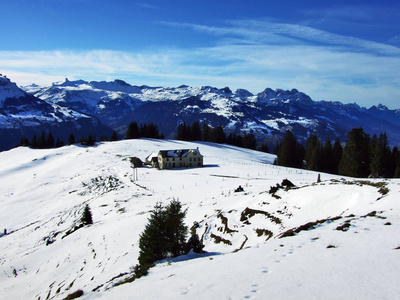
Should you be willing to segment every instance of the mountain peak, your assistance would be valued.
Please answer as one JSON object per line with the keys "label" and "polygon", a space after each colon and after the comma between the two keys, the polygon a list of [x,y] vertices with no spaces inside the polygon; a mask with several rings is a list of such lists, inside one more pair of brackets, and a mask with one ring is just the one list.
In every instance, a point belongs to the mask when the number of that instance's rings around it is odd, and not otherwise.
{"label": "mountain peak", "polygon": [[12,82],[11,81],[11,80],[4,75],[0,74],[0,105],[3,105],[4,101],[8,98],[18,98],[22,97],[26,95],[26,93],[18,87],[16,83]]}

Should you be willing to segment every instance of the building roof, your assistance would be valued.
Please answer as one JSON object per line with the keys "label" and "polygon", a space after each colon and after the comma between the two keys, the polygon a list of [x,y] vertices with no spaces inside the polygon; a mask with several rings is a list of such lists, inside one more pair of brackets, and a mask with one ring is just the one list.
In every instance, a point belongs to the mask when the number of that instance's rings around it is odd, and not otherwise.
{"label": "building roof", "polygon": [[180,149],[176,150],[160,150],[159,153],[163,158],[170,157],[185,157],[189,154],[195,152],[199,155],[201,155],[199,151],[199,149]]}

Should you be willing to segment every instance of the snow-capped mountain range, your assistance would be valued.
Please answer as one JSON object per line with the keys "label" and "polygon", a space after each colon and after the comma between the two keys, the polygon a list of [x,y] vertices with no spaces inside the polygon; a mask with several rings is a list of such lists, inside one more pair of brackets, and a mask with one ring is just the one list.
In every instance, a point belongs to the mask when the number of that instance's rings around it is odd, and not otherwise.
{"label": "snow-capped mountain range", "polygon": [[8,149],[18,144],[22,137],[32,138],[35,134],[39,137],[42,131],[46,133],[51,132],[60,139],[66,141],[70,133],[75,134],[77,138],[90,132],[93,134],[111,133],[111,130],[105,126],[96,118],[84,113],[56,103],[51,103],[34,96],[22,90],[18,86],[5,76],[0,76],[0,134],[2,138],[0,140],[0,150]]}
{"label": "snow-capped mountain range", "polygon": [[[133,121],[140,123],[155,123],[166,137],[175,137],[177,125],[183,121],[191,125],[195,120],[215,126],[222,125],[227,132],[246,133],[253,131],[260,142],[266,140],[272,145],[283,136],[288,128],[303,142],[310,133],[318,135],[323,141],[329,136],[332,140],[338,137],[344,142],[346,133],[353,128],[362,126],[369,134],[386,132],[392,145],[400,145],[400,110],[390,110],[381,104],[367,109],[354,104],[343,104],[339,102],[323,101],[314,101],[307,95],[295,89],[289,90],[273,90],[269,88],[255,95],[244,89],[231,90],[227,87],[221,89],[209,86],[197,87],[182,86],[178,87],[163,87],[133,86],[121,80],[110,82],[85,81],[81,80],[73,81],[67,79],[63,82],[55,83],[47,87],[33,85],[22,87],[23,92],[14,84],[8,81],[9,87],[1,86],[0,99],[16,99],[24,92],[41,100],[62,113],[62,109],[96,119],[111,129],[115,129],[123,137],[129,123]],[[8,114],[9,119],[15,117]]]}
{"label": "snow-capped mountain range", "polygon": [[[100,143],[95,147],[67,146],[55,149],[32,149],[21,147],[0,153],[0,202],[0,299],[63,299],[80,289],[83,293],[82,299],[286,299],[400,299],[400,239],[398,235],[400,227],[400,179],[354,179],[321,173],[321,182],[317,183],[318,173],[271,165],[276,156],[234,146],[166,140],[139,139]],[[207,253],[187,255],[158,262],[148,275],[130,282],[139,254],[139,237],[146,225],[150,212],[156,203],[168,204],[172,199],[179,199],[187,213],[184,223],[190,228],[197,222],[195,229],[205,246]],[[136,156],[143,160],[153,152],[169,149],[197,149],[204,155],[204,167],[166,170],[145,167],[132,171],[129,157]],[[93,225],[79,227],[83,209],[86,205],[91,206]],[[271,195],[270,187],[282,183],[286,178],[296,186],[288,189],[282,188]],[[234,192],[241,185],[245,191]]]}

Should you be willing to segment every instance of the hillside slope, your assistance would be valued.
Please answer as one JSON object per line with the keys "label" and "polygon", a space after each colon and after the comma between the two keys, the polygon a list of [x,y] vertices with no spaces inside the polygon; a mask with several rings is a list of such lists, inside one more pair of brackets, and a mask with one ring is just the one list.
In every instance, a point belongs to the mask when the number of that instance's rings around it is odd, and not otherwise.
{"label": "hillside slope", "polygon": [[[215,299],[271,298],[276,299],[335,299],[339,298],[394,299],[400,296],[399,279],[400,255],[398,234],[400,226],[399,180],[375,180],[363,181],[321,173],[322,183],[316,183],[317,173],[273,166],[274,156],[233,146],[163,140],[148,140],[143,139],[100,144],[91,148],[76,146],[45,150],[19,148],[0,153],[1,207],[0,226],[7,229],[7,235],[0,236],[0,292],[5,299],[61,299],[80,288],[85,292],[83,299],[203,299],[208,297]],[[177,197],[187,210],[186,224],[190,227],[198,221],[197,232],[205,244],[206,254],[193,254],[157,264],[147,276],[117,287],[113,286],[130,276],[138,256],[138,239],[146,224],[149,212],[158,201],[166,203]],[[129,157],[136,156],[143,160],[150,153],[165,149],[196,148],[204,155],[205,168],[161,170],[146,168],[138,168],[138,180],[134,181],[133,171],[130,167]],[[76,228],[86,203],[92,209],[94,225]],[[297,186],[290,190],[279,189],[274,196],[269,193],[270,188],[287,178]],[[240,185],[244,188],[244,192],[233,192]]]}

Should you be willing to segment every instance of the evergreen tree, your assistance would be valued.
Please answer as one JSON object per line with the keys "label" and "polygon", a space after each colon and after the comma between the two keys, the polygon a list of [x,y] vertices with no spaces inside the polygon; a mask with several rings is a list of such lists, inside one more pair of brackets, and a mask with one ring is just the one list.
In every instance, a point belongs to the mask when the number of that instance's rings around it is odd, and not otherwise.
{"label": "evergreen tree", "polygon": [[144,138],[148,137],[149,133],[148,135],[148,128],[147,124],[140,124],[139,133],[139,138]]}
{"label": "evergreen tree", "polygon": [[88,204],[87,204],[84,209],[82,216],[81,221],[83,225],[88,225],[93,224],[92,215],[91,210]]}
{"label": "evergreen tree", "polygon": [[125,139],[135,139],[139,138],[139,128],[137,122],[131,122],[129,125],[127,130]]}
{"label": "evergreen tree", "polygon": [[307,169],[317,171],[320,169],[321,159],[321,148],[319,140],[317,136],[311,133],[307,140],[306,145],[305,154],[305,158]]}
{"label": "evergreen tree", "polygon": [[46,140],[45,133],[43,130],[39,138],[38,143],[38,148],[41,149],[45,149],[46,147]]}
{"label": "evergreen tree", "polygon": [[393,174],[392,177],[396,178],[400,178],[400,152],[398,148],[399,147],[393,147],[391,155],[391,170]]}
{"label": "evergreen tree", "polygon": [[168,256],[175,257],[180,255],[185,254],[185,245],[186,237],[188,229],[184,224],[184,219],[186,215],[186,210],[183,211],[181,203],[177,200],[173,199],[170,203],[166,208],[166,239],[168,247]]}
{"label": "evergreen tree", "polygon": [[201,141],[202,137],[202,134],[200,125],[199,121],[195,121],[192,125],[191,128],[191,140],[194,141]]}
{"label": "evergreen tree", "polygon": [[370,139],[369,135],[364,132],[363,128],[359,127],[361,128],[356,128],[347,133],[347,137],[345,146],[339,166],[339,174],[342,175],[354,177],[367,177],[369,174],[370,161],[369,156],[369,145]]}
{"label": "evergreen tree", "polygon": [[220,125],[214,130],[213,135],[213,142],[220,144],[222,144],[226,142],[226,138],[222,125]]}
{"label": "evergreen tree", "polygon": [[381,133],[379,137],[375,134],[371,140],[370,145],[370,173],[375,177],[392,177],[394,172],[390,172],[391,164],[391,151],[386,133]]}
{"label": "evergreen tree", "polygon": [[75,142],[75,138],[73,134],[70,134],[68,140],[68,145],[72,145],[75,144],[76,140]]}
{"label": "evergreen tree", "polygon": [[335,162],[334,157],[332,144],[330,138],[328,137],[325,142],[321,150],[321,152],[320,171],[332,174],[335,174],[337,167],[335,167]]}
{"label": "evergreen tree", "polygon": [[140,249],[138,261],[141,266],[151,266],[155,261],[171,257],[175,257],[185,253],[185,244],[187,229],[183,222],[187,211],[182,211],[182,204],[177,200],[173,200],[167,207],[163,207],[161,203],[157,203],[153,209],[143,232],[140,236],[139,243],[139,249]]}
{"label": "evergreen tree", "polygon": [[54,146],[54,138],[51,132],[49,132],[47,136],[46,143],[45,141],[46,148],[53,148]]}
{"label": "evergreen tree", "polygon": [[117,141],[118,140],[118,136],[115,130],[114,130],[110,138],[110,141]]}
{"label": "evergreen tree", "polygon": [[64,146],[64,142],[62,141],[58,138],[57,139],[55,146],[57,148],[59,148]]}
{"label": "evergreen tree", "polygon": [[27,137],[26,136],[22,138],[21,137],[20,146],[27,147],[29,146],[29,141]]}
{"label": "evergreen tree", "polygon": [[252,130],[250,133],[246,134],[243,138],[243,147],[248,149],[252,149],[255,150],[257,146],[257,144],[255,136]]}
{"label": "evergreen tree", "polygon": [[269,146],[268,148],[268,144],[269,143],[265,142],[260,145],[258,150],[262,152],[269,153],[270,153]]}
{"label": "evergreen tree", "polygon": [[187,123],[183,122],[182,122],[178,125],[177,130],[177,135],[176,139],[178,140],[187,141],[191,140],[191,127],[185,124]]}
{"label": "evergreen tree", "polygon": [[31,142],[31,148],[33,149],[37,149],[38,147],[38,143],[36,135],[34,135]]}
{"label": "evergreen tree", "polygon": [[210,142],[212,139],[211,127],[208,124],[204,123],[202,127],[201,134],[201,140],[204,141]]}
{"label": "evergreen tree", "polygon": [[287,130],[284,138],[279,148],[277,155],[277,164],[282,166],[298,168],[302,168],[302,163],[304,156],[304,148],[298,143],[290,130]]}
{"label": "evergreen tree", "polygon": [[163,207],[161,203],[157,203],[151,212],[150,216],[143,232],[140,236],[139,243],[139,249],[140,249],[138,261],[141,266],[147,266],[152,265],[155,261],[160,260],[166,257],[165,227],[166,220],[165,212]]}
{"label": "evergreen tree", "polygon": [[341,145],[339,137],[338,139],[337,137],[332,148],[333,160],[333,174],[339,174],[339,164],[342,156],[343,150],[342,146]]}
{"label": "evergreen tree", "polygon": [[150,123],[147,127],[147,137],[150,138],[156,139],[159,138],[159,130],[157,125],[156,124]]}
{"label": "evergreen tree", "polygon": [[95,144],[96,140],[97,139],[93,136],[92,135],[90,132],[88,135],[88,138],[86,140],[86,145],[89,146],[93,146]]}

